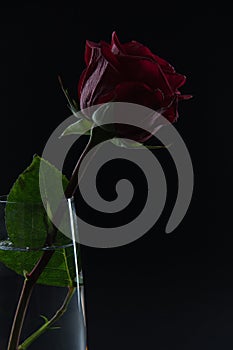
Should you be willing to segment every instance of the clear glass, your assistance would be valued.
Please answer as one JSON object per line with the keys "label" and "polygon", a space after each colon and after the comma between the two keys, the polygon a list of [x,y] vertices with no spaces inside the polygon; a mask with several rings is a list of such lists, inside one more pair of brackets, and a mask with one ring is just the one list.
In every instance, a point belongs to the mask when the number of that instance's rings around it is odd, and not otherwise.
{"label": "clear glass", "polygon": [[[47,350],[53,348],[57,350],[86,350],[86,325],[84,305],[84,288],[83,284],[79,248],[75,241],[66,237],[62,238],[59,244],[44,245],[44,237],[39,230],[42,226],[41,215],[46,213],[41,203],[25,203],[7,202],[7,196],[0,196],[0,346],[0,350],[15,349]],[[9,340],[16,311],[26,280],[44,253],[49,251],[53,254],[37,281],[33,286],[22,327],[17,347],[9,346]],[[69,208],[71,230],[77,230],[75,210],[73,200]]]}

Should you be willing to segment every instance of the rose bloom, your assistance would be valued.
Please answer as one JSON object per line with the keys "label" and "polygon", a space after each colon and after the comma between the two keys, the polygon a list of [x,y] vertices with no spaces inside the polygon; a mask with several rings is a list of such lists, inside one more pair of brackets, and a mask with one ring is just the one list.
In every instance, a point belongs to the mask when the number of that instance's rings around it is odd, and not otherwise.
{"label": "rose bloom", "polygon": [[[78,86],[78,93],[81,110],[95,105],[110,102],[127,102],[142,105],[160,113],[168,120],[172,123],[176,121],[178,117],[178,102],[185,99],[189,99],[192,95],[182,95],[178,89],[185,83],[186,79],[184,75],[176,73],[175,69],[165,60],[151,52],[150,49],[138,42],[134,41],[121,44],[115,32],[112,35],[111,45],[103,41],[97,43],[86,41],[85,58],[86,68],[81,75]],[[128,137],[140,142],[144,142],[150,138],[151,134],[133,127],[123,124],[117,127],[118,136],[123,137]]]}

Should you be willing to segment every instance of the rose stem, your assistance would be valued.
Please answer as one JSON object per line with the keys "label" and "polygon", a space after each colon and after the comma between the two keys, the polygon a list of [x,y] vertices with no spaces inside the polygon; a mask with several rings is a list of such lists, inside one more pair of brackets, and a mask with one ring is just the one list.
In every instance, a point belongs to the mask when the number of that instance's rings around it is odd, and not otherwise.
{"label": "rose stem", "polygon": [[61,318],[66,311],[69,304],[76,289],[75,287],[68,287],[68,292],[61,307],[58,309],[51,319],[47,321],[37,330],[31,335],[20,345],[19,344],[18,350],[22,350],[26,349],[42,334],[50,328],[57,321]]}
{"label": "rose stem", "polygon": [[[22,328],[32,292],[35,284],[54,253],[54,250],[48,250],[43,252],[43,254],[31,272],[25,278],[20,297],[18,304],[13,322],[11,331],[7,350],[16,350],[18,346],[20,339]],[[65,191],[66,198],[71,198],[74,194],[78,186],[78,174],[80,166],[82,161],[86,155],[93,147],[97,145],[101,142],[112,138],[114,136],[109,133],[105,132],[102,128],[98,127],[93,129],[89,141],[79,159],[73,172],[70,180]],[[83,172],[81,176],[85,175],[83,170]],[[56,236],[56,232],[54,232],[54,236]],[[51,241],[51,235],[50,238]]]}

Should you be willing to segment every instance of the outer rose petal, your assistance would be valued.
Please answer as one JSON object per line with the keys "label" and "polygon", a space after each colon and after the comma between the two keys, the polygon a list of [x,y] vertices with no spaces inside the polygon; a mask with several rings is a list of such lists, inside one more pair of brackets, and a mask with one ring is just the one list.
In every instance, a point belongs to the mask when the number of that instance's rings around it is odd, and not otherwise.
{"label": "outer rose petal", "polygon": [[119,63],[117,58],[111,50],[111,47],[107,44],[103,42],[101,44],[101,53],[106,60],[117,70],[119,67]]}
{"label": "outer rose petal", "polygon": [[173,66],[165,60],[159,56],[154,54],[153,53],[153,57],[156,62],[160,65],[164,72],[173,73],[175,73],[175,70]]}
{"label": "outer rose petal", "polygon": [[88,66],[91,60],[93,61],[93,60],[98,58],[100,53],[100,45],[99,43],[95,43],[91,41],[87,40],[86,42],[85,51],[84,57],[86,65]]}
{"label": "outer rose petal", "polygon": [[166,72],[174,73],[175,71],[174,67],[164,59],[157,55],[153,54],[149,48],[140,43],[136,41],[132,41],[127,43],[121,44],[120,44],[119,40],[116,36],[116,32],[114,36],[115,37],[116,37],[119,44],[117,45],[118,49],[120,46],[121,50],[120,51],[128,55],[134,56],[147,57],[153,60],[159,64]]}
{"label": "outer rose petal", "polygon": [[171,74],[169,73],[165,73],[166,79],[168,80],[169,84],[173,90],[174,91],[180,87],[183,86],[186,81],[186,76],[179,74],[175,73]]}
{"label": "outer rose petal", "polygon": [[187,100],[192,98],[193,96],[190,94],[184,95],[180,95],[179,93],[178,98],[179,102],[181,100]]}
{"label": "outer rose petal", "polygon": [[[90,63],[86,69],[82,72],[78,86],[79,99],[81,96],[83,89],[84,88],[87,81],[90,77],[95,71],[97,67],[98,63],[98,61],[92,61],[94,62],[90,62]],[[101,59],[100,57],[99,61]]]}
{"label": "outer rose petal", "polygon": [[117,36],[116,32],[114,32],[112,33],[111,50],[115,55],[123,53],[124,54],[127,52],[124,49],[124,45],[121,44]]}
{"label": "outer rose petal", "polygon": [[151,58],[149,59],[154,59],[153,53],[150,50],[150,49],[140,43],[136,41],[132,41],[122,45],[127,55],[137,56]]}
{"label": "outer rose petal", "polygon": [[[98,103],[98,98],[104,95],[114,88],[119,82],[119,74],[102,55],[97,61],[92,64],[95,65],[95,69],[89,66],[87,70],[82,87],[81,86],[80,105],[81,109],[91,106]],[[91,69],[91,75],[88,70]]]}
{"label": "outer rose petal", "polygon": [[171,105],[163,110],[162,115],[172,123],[174,123],[178,118],[178,98],[176,95]]}
{"label": "outer rose petal", "polygon": [[112,46],[112,52],[115,54],[122,54],[139,57],[144,58],[149,58],[153,60],[160,65],[165,72],[175,73],[175,70],[172,65],[168,63],[168,62],[157,55],[154,55],[149,48],[138,42],[133,40],[133,41],[127,43],[121,44],[117,36],[116,32],[113,32],[112,37],[111,48]]}
{"label": "outer rose petal", "polygon": [[80,100],[82,89],[83,83],[85,79],[86,73],[87,70],[85,69],[81,74],[78,85],[78,96]]}

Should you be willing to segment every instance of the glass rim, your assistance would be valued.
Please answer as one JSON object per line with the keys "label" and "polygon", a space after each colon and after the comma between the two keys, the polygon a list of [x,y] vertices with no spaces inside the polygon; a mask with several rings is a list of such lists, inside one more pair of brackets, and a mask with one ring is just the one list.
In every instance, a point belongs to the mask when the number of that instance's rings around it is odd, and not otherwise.
{"label": "glass rim", "polygon": [[[7,195],[0,195],[0,204],[4,204],[8,203],[15,204],[22,204],[26,205],[24,204],[33,205],[44,205],[42,198],[41,201],[9,201],[8,199],[8,195],[10,194],[5,194]],[[64,197],[62,200],[63,202],[64,198],[67,202],[69,200],[73,201],[74,200],[74,196],[73,196],[69,198]]]}
{"label": "glass rim", "polygon": [[0,240],[0,251],[12,251],[31,252],[50,251],[60,250],[61,249],[65,249],[73,246],[73,241],[70,242],[70,243],[58,245],[54,244],[50,246],[32,247],[25,246],[19,247],[21,246],[15,246],[13,243],[11,246],[11,242],[6,239],[7,240]]}
{"label": "glass rim", "polygon": [[42,199],[40,203],[40,201],[12,201],[10,200],[9,202],[8,198],[8,194],[6,195],[0,195],[0,203],[4,204],[8,203],[15,204],[26,204],[26,203],[30,204],[39,205],[43,204]]}

